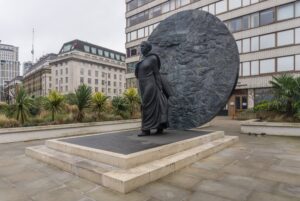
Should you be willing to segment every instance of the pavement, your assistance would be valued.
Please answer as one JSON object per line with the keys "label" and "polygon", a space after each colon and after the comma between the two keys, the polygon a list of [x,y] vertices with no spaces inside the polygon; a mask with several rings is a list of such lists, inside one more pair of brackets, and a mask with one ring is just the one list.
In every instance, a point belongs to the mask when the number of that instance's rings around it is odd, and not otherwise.
{"label": "pavement", "polygon": [[258,136],[250,136],[240,133],[239,121],[233,121],[226,117],[217,117],[212,122],[210,130],[224,130],[227,135],[240,136],[240,141],[231,147],[178,171],[157,181],[144,186],[128,194],[121,194],[108,189],[28,157],[25,154],[25,147],[44,144],[44,141],[38,141],[4,144],[0,145],[0,201],[170,201],[292,201],[300,201],[300,138],[292,137]]}

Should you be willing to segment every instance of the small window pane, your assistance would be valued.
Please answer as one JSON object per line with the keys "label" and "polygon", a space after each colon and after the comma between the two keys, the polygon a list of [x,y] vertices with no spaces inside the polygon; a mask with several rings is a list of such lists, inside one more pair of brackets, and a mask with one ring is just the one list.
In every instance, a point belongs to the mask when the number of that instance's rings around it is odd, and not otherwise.
{"label": "small window pane", "polygon": [[84,51],[86,52],[90,52],[90,47],[86,45],[84,45]]}
{"label": "small window pane", "polygon": [[258,75],[259,73],[259,62],[257,61],[252,61],[251,64],[251,75]]}
{"label": "small window pane", "polygon": [[170,10],[175,10],[175,0],[171,0],[170,3]]}
{"label": "small window pane", "polygon": [[243,46],[242,44],[243,53],[251,52],[250,51],[250,39],[249,38],[247,39],[243,39]]}
{"label": "small window pane", "polygon": [[243,71],[243,76],[250,76],[250,62],[244,62],[243,65],[243,70],[242,73]]}
{"label": "small window pane", "polygon": [[268,59],[266,60],[261,60],[260,63],[260,74],[269,73],[275,72],[275,59]]}
{"label": "small window pane", "polygon": [[245,30],[249,29],[250,27],[250,15],[246,16],[245,15],[242,19],[242,29]]}
{"label": "small window pane", "polygon": [[243,75],[242,74],[242,63],[240,63],[239,68],[239,76]]}
{"label": "small window pane", "polygon": [[103,56],[103,50],[99,49],[98,50],[98,54],[101,56]]}
{"label": "small window pane", "polygon": [[300,55],[296,55],[296,59],[295,57],[296,62],[295,69],[299,71],[300,69]]}
{"label": "small window pane", "polygon": [[130,33],[126,34],[127,36],[127,42],[130,42]]}
{"label": "small window pane", "polygon": [[259,13],[255,13],[251,15],[251,27],[254,28],[259,26]]}
{"label": "small window pane", "polygon": [[140,29],[138,31],[138,38],[143,38],[144,36],[144,28]]}
{"label": "small window pane", "polygon": [[166,12],[170,11],[170,6],[169,2],[167,2],[163,4],[162,7],[162,13],[166,13]]}
{"label": "small window pane", "polygon": [[136,40],[137,38],[137,31],[133,31],[132,33],[131,31],[131,40]]}
{"label": "small window pane", "polygon": [[145,36],[146,38],[149,34],[149,30],[148,27],[145,27]]}
{"label": "small window pane", "polygon": [[278,46],[288,45],[290,44],[294,44],[294,30],[287,30],[289,31],[278,32],[277,36]]}
{"label": "small window pane", "polygon": [[251,4],[258,3],[260,1],[258,0],[251,0]]}
{"label": "small window pane", "polygon": [[298,17],[300,16],[300,1],[297,1],[295,7],[295,12],[296,10],[295,16]]}
{"label": "small window pane", "polygon": [[260,23],[261,27],[262,25],[266,25],[272,23],[274,20],[274,10],[272,9],[271,9],[264,11],[260,12]]}
{"label": "small window pane", "polygon": [[251,38],[251,51],[258,51],[259,49],[259,37],[255,37]]}
{"label": "small window pane", "polygon": [[295,17],[294,16],[294,4],[290,4],[286,5],[278,7],[277,14],[277,20],[283,20],[291,18]]}
{"label": "small window pane", "polygon": [[221,1],[216,3],[216,14],[222,13],[227,11],[227,0],[223,0]]}
{"label": "small window pane", "polygon": [[295,29],[295,37],[296,35],[295,39],[295,43],[298,43],[296,44],[300,43],[300,28],[296,28],[298,29]]}
{"label": "small window pane", "polygon": [[182,6],[186,5],[190,3],[190,0],[181,0],[181,6]]}
{"label": "small window pane", "polygon": [[229,0],[229,10],[235,9],[241,7],[242,5],[242,0]]}
{"label": "small window pane", "polygon": [[241,30],[242,26],[242,23],[241,18],[237,18],[239,19],[234,19],[229,22],[229,28],[232,32],[236,32]]}
{"label": "small window pane", "polygon": [[237,41],[236,41],[239,53],[241,53],[241,48],[242,50],[241,46],[242,48],[241,41],[241,40]]}
{"label": "small window pane", "polygon": [[260,49],[263,49],[275,47],[275,34],[267,34],[269,35],[260,36]]}
{"label": "small window pane", "polygon": [[250,0],[243,0],[243,6],[246,6],[250,5]]}
{"label": "small window pane", "polygon": [[92,47],[91,50],[93,54],[97,54],[97,49],[94,47]]}
{"label": "small window pane", "polygon": [[210,6],[209,4],[209,13],[213,14],[214,16],[215,12],[215,4],[211,4]]}
{"label": "small window pane", "polygon": [[282,57],[277,59],[277,71],[280,72],[286,71],[290,71],[294,70],[294,56],[290,56],[288,57]]}
{"label": "small window pane", "polygon": [[202,8],[202,10],[208,12],[208,6],[206,6]]}

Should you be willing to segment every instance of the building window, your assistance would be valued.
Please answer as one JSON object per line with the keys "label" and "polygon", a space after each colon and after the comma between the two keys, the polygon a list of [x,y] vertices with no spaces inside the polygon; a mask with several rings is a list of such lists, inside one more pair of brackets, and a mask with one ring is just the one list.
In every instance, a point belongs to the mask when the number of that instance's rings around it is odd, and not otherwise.
{"label": "building window", "polygon": [[287,30],[289,31],[278,32],[277,37],[277,44],[278,46],[282,46],[287,45],[294,44],[294,30]]}
{"label": "building window", "polygon": [[95,79],[95,84],[98,85],[98,79]]}
{"label": "building window", "polygon": [[280,72],[286,71],[290,71],[294,70],[294,56],[289,56],[287,57],[281,57],[277,59],[277,71]]}
{"label": "building window", "polygon": [[260,36],[260,49],[265,49],[275,47],[275,34],[270,34],[266,35]]}
{"label": "building window", "polygon": [[250,51],[250,39],[249,38],[247,39],[243,39],[243,46],[242,44],[243,53],[251,52]]}
{"label": "building window", "polygon": [[215,15],[215,4],[211,4],[210,6],[209,4],[209,13],[211,13],[211,14]]}
{"label": "building window", "polygon": [[99,72],[97,71],[95,71],[95,77],[98,77],[99,76]]}
{"label": "building window", "polygon": [[98,87],[95,87],[95,92],[98,92]]}
{"label": "building window", "polygon": [[134,31],[130,33],[130,40],[132,41],[137,39],[137,31]]}
{"label": "building window", "polygon": [[245,30],[246,30],[250,28],[250,16],[248,15],[243,17],[242,18],[242,29]]}
{"label": "building window", "polygon": [[91,70],[88,70],[88,76],[91,76]]}
{"label": "building window", "polygon": [[251,61],[251,75],[258,75],[259,73],[259,62],[257,61]]}
{"label": "building window", "polygon": [[298,29],[295,29],[295,42],[296,44],[300,43],[300,28],[296,28]]}
{"label": "building window", "polygon": [[238,19],[234,19],[228,22],[230,23],[228,24],[229,28],[232,32],[236,32],[241,30],[242,28],[242,23],[241,18],[236,18]]}
{"label": "building window", "polygon": [[91,84],[91,78],[88,78],[88,84]]}
{"label": "building window", "polygon": [[84,45],[84,51],[86,52],[90,52],[90,47],[88,45]]}
{"label": "building window", "polygon": [[110,57],[111,59],[115,59],[115,54],[114,53],[110,53]]}
{"label": "building window", "polygon": [[241,40],[238,41],[236,41],[239,53],[243,52],[241,51],[242,47],[242,45]]}
{"label": "building window", "polygon": [[250,0],[243,0],[243,6],[246,6],[250,5]]}
{"label": "building window", "polygon": [[105,57],[109,57],[109,52],[108,51],[104,51],[104,55]]}
{"label": "building window", "polygon": [[65,71],[66,74],[68,74],[68,68],[66,68]]}
{"label": "building window", "polygon": [[259,26],[259,13],[255,13],[251,15],[251,28],[254,28]]}
{"label": "building window", "polygon": [[216,14],[219,14],[227,11],[227,0],[223,0],[216,3]]}
{"label": "building window", "polygon": [[294,16],[294,4],[287,4],[289,5],[284,5],[277,8],[277,19],[278,21],[287,19],[295,17]]}
{"label": "building window", "polygon": [[250,62],[244,62],[242,65],[243,69],[242,72],[243,74],[241,75],[246,76],[250,76]]}
{"label": "building window", "polygon": [[58,84],[58,79],[56,77],[56,84]]}
{"label": "building window", "polygon": [[300,16],[300,1],[297,1],[295,5],[295,16],[298,17]]}
{"label": "building window", "polygon": [[62,76],[63,73],[63,69],[60,69],[60,73]]}
{"label": "building window", "polygon": [[84,82],[84,78],[82,77],[80,77],[80,84],[83,84]]}
{"label": "building window", "polygon": [[255,37],[251,38],[251,51],[258,51],[259,49],[259,37]]}
{"label": "building window", "polygon": [[274,22],[274,9],[271,9],[267,10],[260,12],[260,26],[266,25],[271,23]]}
{"label": "building window", "polygon": [[103,50],[99,49],[98,50],[98,55],[103,56]]}
{"label": "building window", "polygon": [[299,71],[300,69],[300,55],[296,55],[295,58],[296,63],[295,64],[295,69]]}
{"label": "building window", "polygon": [[65,91],[68,92],[68,86],[65,86]]}
{"label": "building window", "polygon": [[275,72],[275,59],[267,59],[265,60],[260,60],[260,74],[268,73],[272,73]]}
{"label": "building window", "polygon": [[144,36],[144,28],[140,29],[139,28],[137,35],[138,33],[138,38],[143,38]]}
{"label": "building window", "polygon": [[80,70],[80,75],[84,75],[84,69],[82,67]]}
{"label": "building window", "polygon": [[102,85],[105,85],[105,81],[103,79],[102,81]]}
{"label": "building window", "polygon": [[109,79],[111,78],[111,74],[109,73],[107,74]]}
{"label": "building window", "polygon": [[65,77],[65,83],[68,83],[68,77]]}
{"label": "building window", "polygon": [[108,86],[111,86],[111,81],[108,81]]}
{"label": "building window", "polygon": [[93,54],[97,54],[97,50],[94,46],[93,48],[92,46],[91,51]]}
{"label": "building window", "polygon": [[58,70],[55,71],[56,77],[58,74]]}
{"label": "building window", "polygon": [[241,7],[242,5],[242,0],[229,0],[229,10],[235,9]]}

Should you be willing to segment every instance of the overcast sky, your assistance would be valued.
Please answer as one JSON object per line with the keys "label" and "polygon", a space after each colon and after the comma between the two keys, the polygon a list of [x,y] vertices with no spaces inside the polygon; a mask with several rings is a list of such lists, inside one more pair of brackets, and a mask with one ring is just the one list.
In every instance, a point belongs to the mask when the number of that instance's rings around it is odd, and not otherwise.
{"label": "overcast sky", "polygon": [[63,43],[74,39],[78,39],[119,51],[125,52],[125,0],[0,0],[0,39],[2,43],[17,46],[19,47],[19,59],[21,63],[31,60],[32,32],[33,27],[35,30],[35,58],[37,59],[44,54],[51,53],[58,53]]}

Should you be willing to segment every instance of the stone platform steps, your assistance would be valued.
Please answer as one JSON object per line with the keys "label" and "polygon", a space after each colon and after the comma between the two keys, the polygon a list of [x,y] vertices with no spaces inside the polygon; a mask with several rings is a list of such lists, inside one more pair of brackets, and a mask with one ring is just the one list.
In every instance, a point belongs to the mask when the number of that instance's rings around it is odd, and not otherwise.
{"label": "stone platform steps", "polygon": [[228,136],[224,136],[224,132],[218,131],[206,135],[170,144],[131,154],[125,155],[71,144],[53,140],[47,141],[45,145],[26,148],[27,155],[62,169],[91,181],[122,193],[127,193],[141,186],[156,180],[171,173],[189,165],[190,164],[219,151],[229,146],[238,141],[238,137]]}

